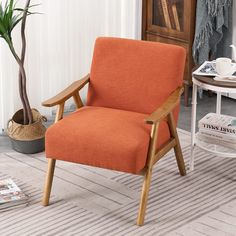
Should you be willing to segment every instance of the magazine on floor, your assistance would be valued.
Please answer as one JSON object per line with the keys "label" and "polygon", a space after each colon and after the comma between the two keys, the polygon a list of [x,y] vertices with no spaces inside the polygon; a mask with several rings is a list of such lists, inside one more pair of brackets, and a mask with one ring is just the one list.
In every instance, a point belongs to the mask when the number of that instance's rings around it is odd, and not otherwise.
{"label": "magazine on floor", "polygon": [[[205,61],[200,67],[193,72],[193,75],[209,76],[213,76],[216,81],[223,81],[232,82],[236,82],[236,70],[231,76],[223,77],[219,76],[219,75],[216,71],[216,61]],[[232,62],[232,66],[234,65]]]}
{"label": "magazine on floor", "polygon": [[12,179],[9,178],[7,179],[0,180],[0,211],[5,210],[9,208],[23,206],[28,204],[28,196],[22,192],[22,191],[15,183]]}

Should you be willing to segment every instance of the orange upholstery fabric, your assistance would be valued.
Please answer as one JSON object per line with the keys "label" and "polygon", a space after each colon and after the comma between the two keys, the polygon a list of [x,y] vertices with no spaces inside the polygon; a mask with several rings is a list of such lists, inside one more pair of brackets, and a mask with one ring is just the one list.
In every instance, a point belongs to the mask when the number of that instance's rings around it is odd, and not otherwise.
{"label": "orange upholstery fabric", "polygon": [[[48,158],[59,159],[89,165],[127,172],[133,173],[137,173],[145,167],[149,144],[151,126],[144,123],[144,119],[161,105],[176,88],[182,85],[185,59],[185,50],[181,47],[153,42],[112,38],[98,38],[95,44],[87,101],[87,106],[82,108],[55,124],[46,131],[46,154]],[[169,132],[166,123],[162,122],[159,128],[157,147],[163,144],[169,139]],[[175,120],[177,120],[178,108],[175,111]]]}
{"label": "orange upholstery fabric", "polygon": [[[94,166],[132,173],[137,173],[145,167],[146,160],[148,149],[151,126],[144,123],[144,119],[148,115],[139,113],[115,109],[96,107],[91,107],[87,106],[82,108],[61,120],[49,128],[46,133],[46,157],[51,158],[74,162]],[[159,127],[158,146],[166,142],[169,137],[169,134],[167,124],[163,122]]]}
{"label": "orange upholstery fabric", "polygon": [[93,59],[91,70],[91,76],[88,94],[87,105],[92,106],[101,106],[149,114],[162,104],[167,98],[177,87],[182,85],[186,51],[182,47],[154,42],[142,41],[125,39],[111,38],[98,38],[95,44]]}

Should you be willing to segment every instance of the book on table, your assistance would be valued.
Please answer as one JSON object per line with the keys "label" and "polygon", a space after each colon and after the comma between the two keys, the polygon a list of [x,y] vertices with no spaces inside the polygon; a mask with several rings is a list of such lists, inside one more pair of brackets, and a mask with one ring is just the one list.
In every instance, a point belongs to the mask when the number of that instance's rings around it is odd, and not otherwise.
{"label": "book on table", "polygon": [[[206,61],[198,68],[193,72],[193,75],[207,76],[214,77],[214,80],[218,81],[231,82],[236,82],[236,71],[231,75],[230,76],[222,77],[216,72],[216,62],[215,60],[213,61]],[[235,65],[235,63],[232,62],[231,65],[233,68]]]}
{"label": "book on table", "polygon": [[0,211],[2,211],[6,210],[10,208],[24,206],[28,204],[28,196],[22,192],[22,191],[15,183],[12,179],[9,178],[7,179],[0,180]]}
{"label": "book on table", "polygon": [[225,115],[213,113],[209,113],[203,117],[198,123],[199,132],[198,134],[198,138],[203,141],[211,143],[215,142],[215,144],[217,144],[235,149],[236,149],[236,117]]}

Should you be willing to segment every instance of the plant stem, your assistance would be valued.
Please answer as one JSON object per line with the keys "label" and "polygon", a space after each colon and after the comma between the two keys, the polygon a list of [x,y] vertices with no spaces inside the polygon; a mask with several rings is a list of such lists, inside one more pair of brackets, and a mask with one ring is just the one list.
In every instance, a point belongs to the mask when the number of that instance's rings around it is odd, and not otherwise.
{"label": "plant stem", "polygon": [[[24,77],[22,73],[21,72],[20,81],[20,88],[22,93],[25,106],[23,104],[24,110],[24,121],[28,122],[30,125],[33,121],[33,119],[30,105],[27,94],[26,87],[26,80],[25,69],[24,71]],[[25,7],[25,9],[22,20],[21,29],[22,46],[21,55],[21,61],[24,70],[24,65],[26,48],[26,43],[25,30],[27,15],[27,9],[29,8],[30,2],[32,0],[27,0]]]}
{"label": "plant stem", "polygon": [[18,80],[19,88],[19,92],[21,100],[23,107],[23,119],[24,119],[23,121],[24,125],[28,123],[29,122],[27,112],[26,112],[27,110],[25,101],[23,93],[23,89],[22,80],[21,70],[19,68]]}
{"label": "plant stem", "polygon": [[23,94],[22,78],[20,68],[19,71],[18,78],[19,83],[18,81],[19,87],[19,92],[21,100],[23,107],[23,119],[24,119],[23,123],[26,124],[28,123],[28,119],[26,109],[26,105]]}
{"label": "plant stem", "polygon": [[[19,66],[21,76],[19,77],[24,81],[26,81],[26,75],[23,63],[22,62],[19,57],[15,51],[14,47],[13,46],[12,42],[9,42],[9,47],[11,51]],[[30,111],[31,119],[30,117],[28,111],[25,118],[24,116],[24,124],[31,124],[33,122],[31,110]],[[25,109],[27,112],[28,107],[27,109],[27,103],[30,110],[30,108],[28,99],[27,95],[26,97],[24,96],[22,100],[21,98],[22,103],[24,107],[22,108]]]}

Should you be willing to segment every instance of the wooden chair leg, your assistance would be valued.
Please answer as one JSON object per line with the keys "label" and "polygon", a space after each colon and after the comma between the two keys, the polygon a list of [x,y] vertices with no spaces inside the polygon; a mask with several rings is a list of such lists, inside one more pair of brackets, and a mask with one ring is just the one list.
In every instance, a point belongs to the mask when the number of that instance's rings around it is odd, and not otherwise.
{"label": "wooden chair leg", "polygon": [[137,225],[141,226],[144,224],[144,220],[145,216],[146,208],[148,197],[150,186],[151,179],[152,173],[152,169],[154,161],[153,159],[155,155],[156,145],[157,135],[158,131],[159,123],[155,124],[153,124],[152,127],[150,138],[150,142],[147,161],[146,167],[147,167],[146,171],[144,175],[144,180],[142,189],[140,202],[138,216],[137,221]]}
{"label": "wooden chair leg", "polygon": [[184,161],[181,148],[179,142],[179,141],[176,140],[177,143],[174,149],[177,163],[179,169],[180,175],[185,176],[186,174],[185,164]]}
{"label": "wooden chair leg", "polygon": [[[56,160],[54,159],[49,158],[48,161],[48,166],[45,183],[44,191],[43,195],[42,204],[44,206],[48,206],[49,204],[49,202],[51,190],[53,179],[54,172]],[[62,103],[58,105],[57,114],[56,112],[55,120],[54,124],[63,118],[64,106],[64,102],[62,102]],[[79,95],[78,96],[74,96],[75,102],[77,102],[76,105],[78,106],[80,105],[80,101],[78,97]]]}
{"label": "wooden chair leg", "polygon": [[150,186],[151,181],[152,171],[151,169],[148,169],[145,174],[144,179],[141,195],[141,198],[139,208],[138,216],[137,221],[137,225],[142,226],[144,224],[144,220],[145,216],[147,203],[148,197]]}
{"label": "wooden chair leg", "polygon": [[175,123],[172,112],[168,116],[168,122],[170,130],[171,135],[175,138],[176,144],[174,148],[176,159],[180,174],[181,175],[183,176],[186,175],[185,163],[183,157],[181,148],[178,135],[175,124]]}
{"label": "wooden chair leg", "polygon": [[54,172],[55,166],[55,164],[56,160],[54,159],[48,159],[48,168],[46,176],[44,191],[43,195],[42,204],[44,206],[48,206],[49,204],[49,202],[51,190],[53,179]]}

